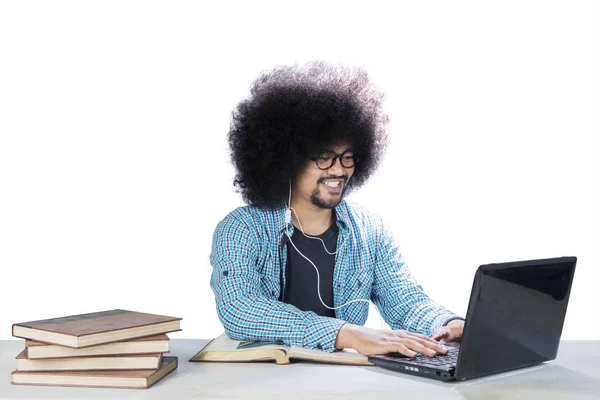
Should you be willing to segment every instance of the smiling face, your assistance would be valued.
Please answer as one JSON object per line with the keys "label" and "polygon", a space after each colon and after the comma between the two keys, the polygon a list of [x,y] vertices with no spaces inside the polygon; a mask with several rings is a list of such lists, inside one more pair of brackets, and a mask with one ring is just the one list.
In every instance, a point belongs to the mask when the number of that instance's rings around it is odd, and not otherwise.
{"label": "smiling face", "polygon": [[[322,158],[319,160],[316,156],[317,160],[308,160],[303,171],[298,176],[295,182],[293,194],[295,200],[302,201],[304,204],[309,202],[313,205],[322,209],[331,209],[337,206],[342,199],[348,182],[354,171],[354,166],[347,168],[343,167],[339,158],[336,158],[333,165],[325,169],[320,169],[317,164],[326,167],[332,162]],[[341,144],[332,146],[324,150],[333,152],[339,154],[344,154],[346,158],[344,162],[347,165],[353,164],[350,160],[352,156],[350,146],[346,144]]]}

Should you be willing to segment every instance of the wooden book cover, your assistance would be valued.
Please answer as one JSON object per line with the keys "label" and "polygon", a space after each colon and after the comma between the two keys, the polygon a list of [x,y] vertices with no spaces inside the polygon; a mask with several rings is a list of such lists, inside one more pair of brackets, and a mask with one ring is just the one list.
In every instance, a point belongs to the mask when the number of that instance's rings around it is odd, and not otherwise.
{"label": "wooden book cover", "polygon": [[114,310],[50,319],[19,323],[12,325],[12,336],[75,348],[80,348],[95,345],[166,333],[180,330],[180,318],[130,311],[118,309]]}
{"label": "wooden book cover", "polygon": [[103,355],[141,354],[162,353],[169,352],[169,337],[164,334],[134,339],[120,342],[116,342],[80,348],[73,348],[43,343],[30,340],[25,341],[26,350],[25,357],[29,359],[61,358],[66,357],[79,357]]}
{"label": "wooden book cover", "polygon": [[120,388],[133,388],[144,389],[149,387],[176,369],[178,365],[178,361],[177,357],[168,357],[163,357],[159,368],[154,370],[127,370],[119,371],[115,370],[101,371],[80,371],[58,372],[33,372],[16,370],[12,372],[12,383],[17,385],[56,386],[97,387]]}
{"label": "wooden book cover", "polygon": [[339,364],[358,365],[372,365],[365,356],[353,351],[338,351],[331,353],[299,347],[288,346],[279,342],[268,342],[238,341],[228,338],[225,333],[213,340],[196,354],[190,361],[235,362],[274,361],[278,364],[289,364],[291,359],[318,362]]}
{"label": "wooden book cover", "polygon": [[149,354],[127,355],[80,357],[72,358],[31,359],[25,358],[25,350],[16,357],[18,363],[17,370],[22,371],[63,371],[86,370],[118,370],[141,369],[157,369],[160,364],[162,354]]}

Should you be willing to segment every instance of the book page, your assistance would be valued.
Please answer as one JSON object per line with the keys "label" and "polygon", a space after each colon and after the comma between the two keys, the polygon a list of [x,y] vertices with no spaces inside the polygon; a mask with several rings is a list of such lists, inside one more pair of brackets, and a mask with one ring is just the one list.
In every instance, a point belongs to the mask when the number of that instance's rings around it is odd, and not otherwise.
{"label": "book page", "polygon": [[272,348],[287,351],[289,347],[281,342],[267,341],[239,341],[231,339],[224,333],[223,333],[203,349],[203,351],[209,351],[226,352],[250,350],[260,348]]}
{"label": "book page", "polygon": [[239,341],[237,346],[237,350],[241,350],[261,348],[266,348],[264,347],[282,349],[286,351],[290,348],[282,342],[278,341]]}
{"label": "book page", "polygon": [[362,365],[374,365],[368,361],[367,357],[353,350],[346,350],[330,353],[318,350],[308,349],[300,347],[291,347],[288,351],[288,358],[293,359],[298,359],[339,364]]}
{"label": "book page", "polygon": [[202,361],[243,362],[273,360],[278,364],[284,364],[288,363],[286,353],[289,347],[279,342],[238,341],[228,338],[224,332],[222,335],[215,339],[194,356],[190,361]]}

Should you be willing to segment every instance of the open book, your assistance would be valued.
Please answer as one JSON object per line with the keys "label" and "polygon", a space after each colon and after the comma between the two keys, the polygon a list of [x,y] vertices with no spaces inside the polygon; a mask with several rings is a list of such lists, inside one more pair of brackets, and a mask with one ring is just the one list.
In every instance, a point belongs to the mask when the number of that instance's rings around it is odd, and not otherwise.
{"label": "open book", "polygon": [[278,364],[289,364],[292,359],[327,363],[357,365],[372,365],[365,356],[353,351],[338,351],[331,353],[299,347],[288,346],[280,342],[268,342],[240,341],[229,339],[224,332],[223,334],[213,340],[197,353],[190,361],[235,362],[268,361],[274,361]]}

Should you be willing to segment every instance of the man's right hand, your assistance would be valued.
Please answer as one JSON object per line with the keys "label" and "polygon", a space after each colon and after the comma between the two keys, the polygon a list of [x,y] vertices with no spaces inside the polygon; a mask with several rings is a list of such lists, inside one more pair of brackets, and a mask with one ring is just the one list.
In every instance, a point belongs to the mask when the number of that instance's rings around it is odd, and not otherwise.
{"label": "man's right hand", "polygon": [[449,350],[438,342],[427,336],[402,330],[379,330],[351,324],[344,324],[339,332],[335,344],[336,349],[351,348],[366,356],[377,355],[381,355],[393,352],[397,352],[409,357],[415,357],[417,352],[432,357],[438,354],[446,354]]}

